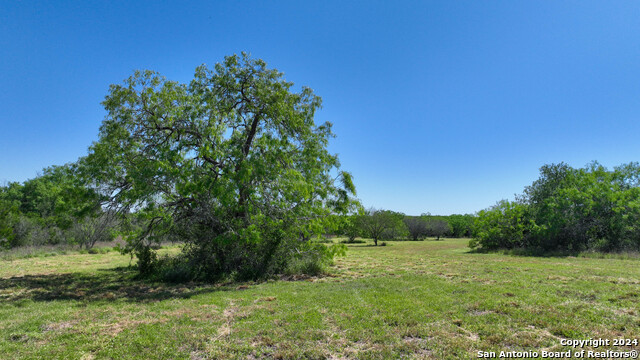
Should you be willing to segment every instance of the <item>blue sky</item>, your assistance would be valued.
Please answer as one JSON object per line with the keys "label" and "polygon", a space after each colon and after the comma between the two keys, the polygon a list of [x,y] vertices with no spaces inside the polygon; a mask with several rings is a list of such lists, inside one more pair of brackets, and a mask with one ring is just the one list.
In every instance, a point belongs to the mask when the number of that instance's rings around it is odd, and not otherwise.
{"label": "blue sky", "polygon": [[311,87],[323,98],[323,108],[317,115],[317,122],[332,121],[336,135],[330,149],[339,155],[344,169],[354,174],[358,195],[365,205],[416,214],[427,212],[435,214],[472,213],[516,194],[538,177],[538,168],[544,164],[564,161],[577,168],[595,159],[609,167],[640,159],[640,3],[629,1],[527,1],[328,1],[182,2],[104,1],[68,2],[2,1],[0,11],[0,182],[25,180],[34,177],[43,167],[75,161],[96,138],[105,113],[100,104],[112,83],[119,83],[137,69],[154,69],[173,80],[188,82],[199,63],[216,64],[226,55],[246,51],[284,72],[288,81]]}

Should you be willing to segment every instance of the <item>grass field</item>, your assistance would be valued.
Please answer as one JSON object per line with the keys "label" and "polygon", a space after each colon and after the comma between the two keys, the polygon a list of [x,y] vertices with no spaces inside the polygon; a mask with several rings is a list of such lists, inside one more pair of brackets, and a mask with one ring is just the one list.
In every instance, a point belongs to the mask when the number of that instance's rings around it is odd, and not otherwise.
{"label": "grass field", "polygon": [[[569,257],[533,257],[470,253],[463,238],[443,241],[393,242],[384,248],[352,244],[346,257],[337,259],[330,275],[318,278],[273,280],[260,283],[206,285],[198,284],[167,285],[131,280],[136,273],[128,267],[130,259],[115,252],[100,254],[75,254],[0,261],[0,358],[13,359],[262,359],[412,359],[477,358],[477,351],[560,351],[570,349],[560,345],[560,339],[613,338],[640,339],[640,260]],[[638,345],[619,349],[638,350]]]}

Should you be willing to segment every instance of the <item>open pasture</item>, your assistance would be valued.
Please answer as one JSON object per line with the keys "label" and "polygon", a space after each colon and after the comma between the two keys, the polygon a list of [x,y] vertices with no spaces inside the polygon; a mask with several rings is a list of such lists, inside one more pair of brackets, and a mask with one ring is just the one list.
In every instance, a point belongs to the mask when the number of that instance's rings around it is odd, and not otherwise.
{"label": "open pasture", "polygon": [[[470,253],[465,239],[448,239],[443,241],[392,242],[386,247],[351,245],[346,256],[337,259],[327,276],[301,279],[276,279],[258,283],[206,284],[163,284],[134,280],[135,270],[128,268],[130,258],[115,252],[100,254],[71,254],[0,262],[0,357],[15,359],[55,358],[60,359],[382,359],[477,358],[477,351],[568,350],[560,345],[560,339],[612,338],[640,338],[640,261],[631,259],[597,259],[578,257],[534,257]],[[640,349],[631,345],[624,350]]]}

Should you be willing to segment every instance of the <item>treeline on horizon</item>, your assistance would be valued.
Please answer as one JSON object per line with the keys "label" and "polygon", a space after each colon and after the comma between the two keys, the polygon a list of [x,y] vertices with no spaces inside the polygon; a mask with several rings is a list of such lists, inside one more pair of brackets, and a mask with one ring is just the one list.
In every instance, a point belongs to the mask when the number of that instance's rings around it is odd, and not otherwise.
{"label": "treeline on horizon", "polygon": [[[503,200],[491,207],[474,214],[430,215],[411,216],[389,210],[371,209],[348,215],[335,215],[324,234],[344,236],[347,243],[356,242],[356,238],[371,238],[378,246],[378,240],[422,240],[428,237],[471,238],[470,247],[483,250],[510,249],[526,249],[538,251],[582,251],[589,250],[605,252],[640,250],[640,165],[636,163],[625,164],[610,170],[595,162],[583,168],[573,168],[565,163],[546,165],[540,169],[540,177],[513,201]],[[45,168],[41,175],[22,183],[12,182],[0,187],[0,248],[7,249],[25,246],[64,245],[89,249],[99,242],[107,242],[145,226],[144,220],[137,219],[134,212],[123,217],[103,207],[104,199],[78,177],[73,164]]]}
{"label": "treeline on horizon", "polygon": [[423,240],[428,237],[434,237],[438,241],[442,237],[451,237],[458,238],[471,237],[473,229],[475,216],[470,214],[434,215],[427,213],[417,216],[412,216],[389,210],[371,208],[366,210],[361,210],[354,214],[336,216],[334,220],[330,222],[331,226],[325,233],[346,237],[345,243],[354,243],[358,237],[374,239],[374,245],[378,245],[378,240]]}
{"label": "treeline on horizon", "polygon": [[[99,242],[106,242],[114,240],[118,233],[128,230],[126,224],[118,214],[103,207],[105,198],[88,185],[78,174],[75,163],[61,166],[53,166],[44,169],[40,175],[24,182],[10,182],[0,188],[0,249],[8,249],[27,246],[50,246],[63,245],[89,249]],[[130,216],[129,219],[135,222],[134,218]]]}
{"label": "treeline on horizon", "polygon": [[[84,185],[84,181],[78,173],[75,163],[45,168],[38,177],[22,182],[10,182],[0,188],[0,250],[28,246],[51,246],[62,245],[90,249],[97,243],[113,241],[119,236],[125,236],[134,229],[145,228],[145,221],[137,218],[135,212],[123,216],[102,206],[106,199],[92,188]],[[326,235],[346,236],[352,242],[358,237],[365,237],[377,240],[421,240],[427,237],[471,237],[475,216],[470,214],[438,215],[425,214],[418,216],[411,216],[388,210],[369,209],[358,214],[344,215],[335,215],[328,223]],[[162,240],[172,241],[177,239],[168,237]]]}

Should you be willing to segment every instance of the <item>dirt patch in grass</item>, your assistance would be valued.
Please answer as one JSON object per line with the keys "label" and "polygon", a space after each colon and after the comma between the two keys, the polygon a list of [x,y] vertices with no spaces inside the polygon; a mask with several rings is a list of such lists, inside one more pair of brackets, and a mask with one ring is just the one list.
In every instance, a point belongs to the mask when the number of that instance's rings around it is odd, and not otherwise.
{"label": "dirt patch in grass", "polygon": [[117,336],[120,332],[133,329],[138,326],[144,324],[155,324],[166,323],[170,320],[167,318],[158,318],[156,319],[150,319],[134,320],[124,319],[120,321],[113,323],[107,324],[103,324],[99,325],[100,333],[110,336]]}
{"label": "dirt patch in grass", "polygon": [[67,329],[70,329],[77,325],[78,321],[62,321],[64,322],[52,323],[42,326],[42,332],[57,331],[63,331]]}

